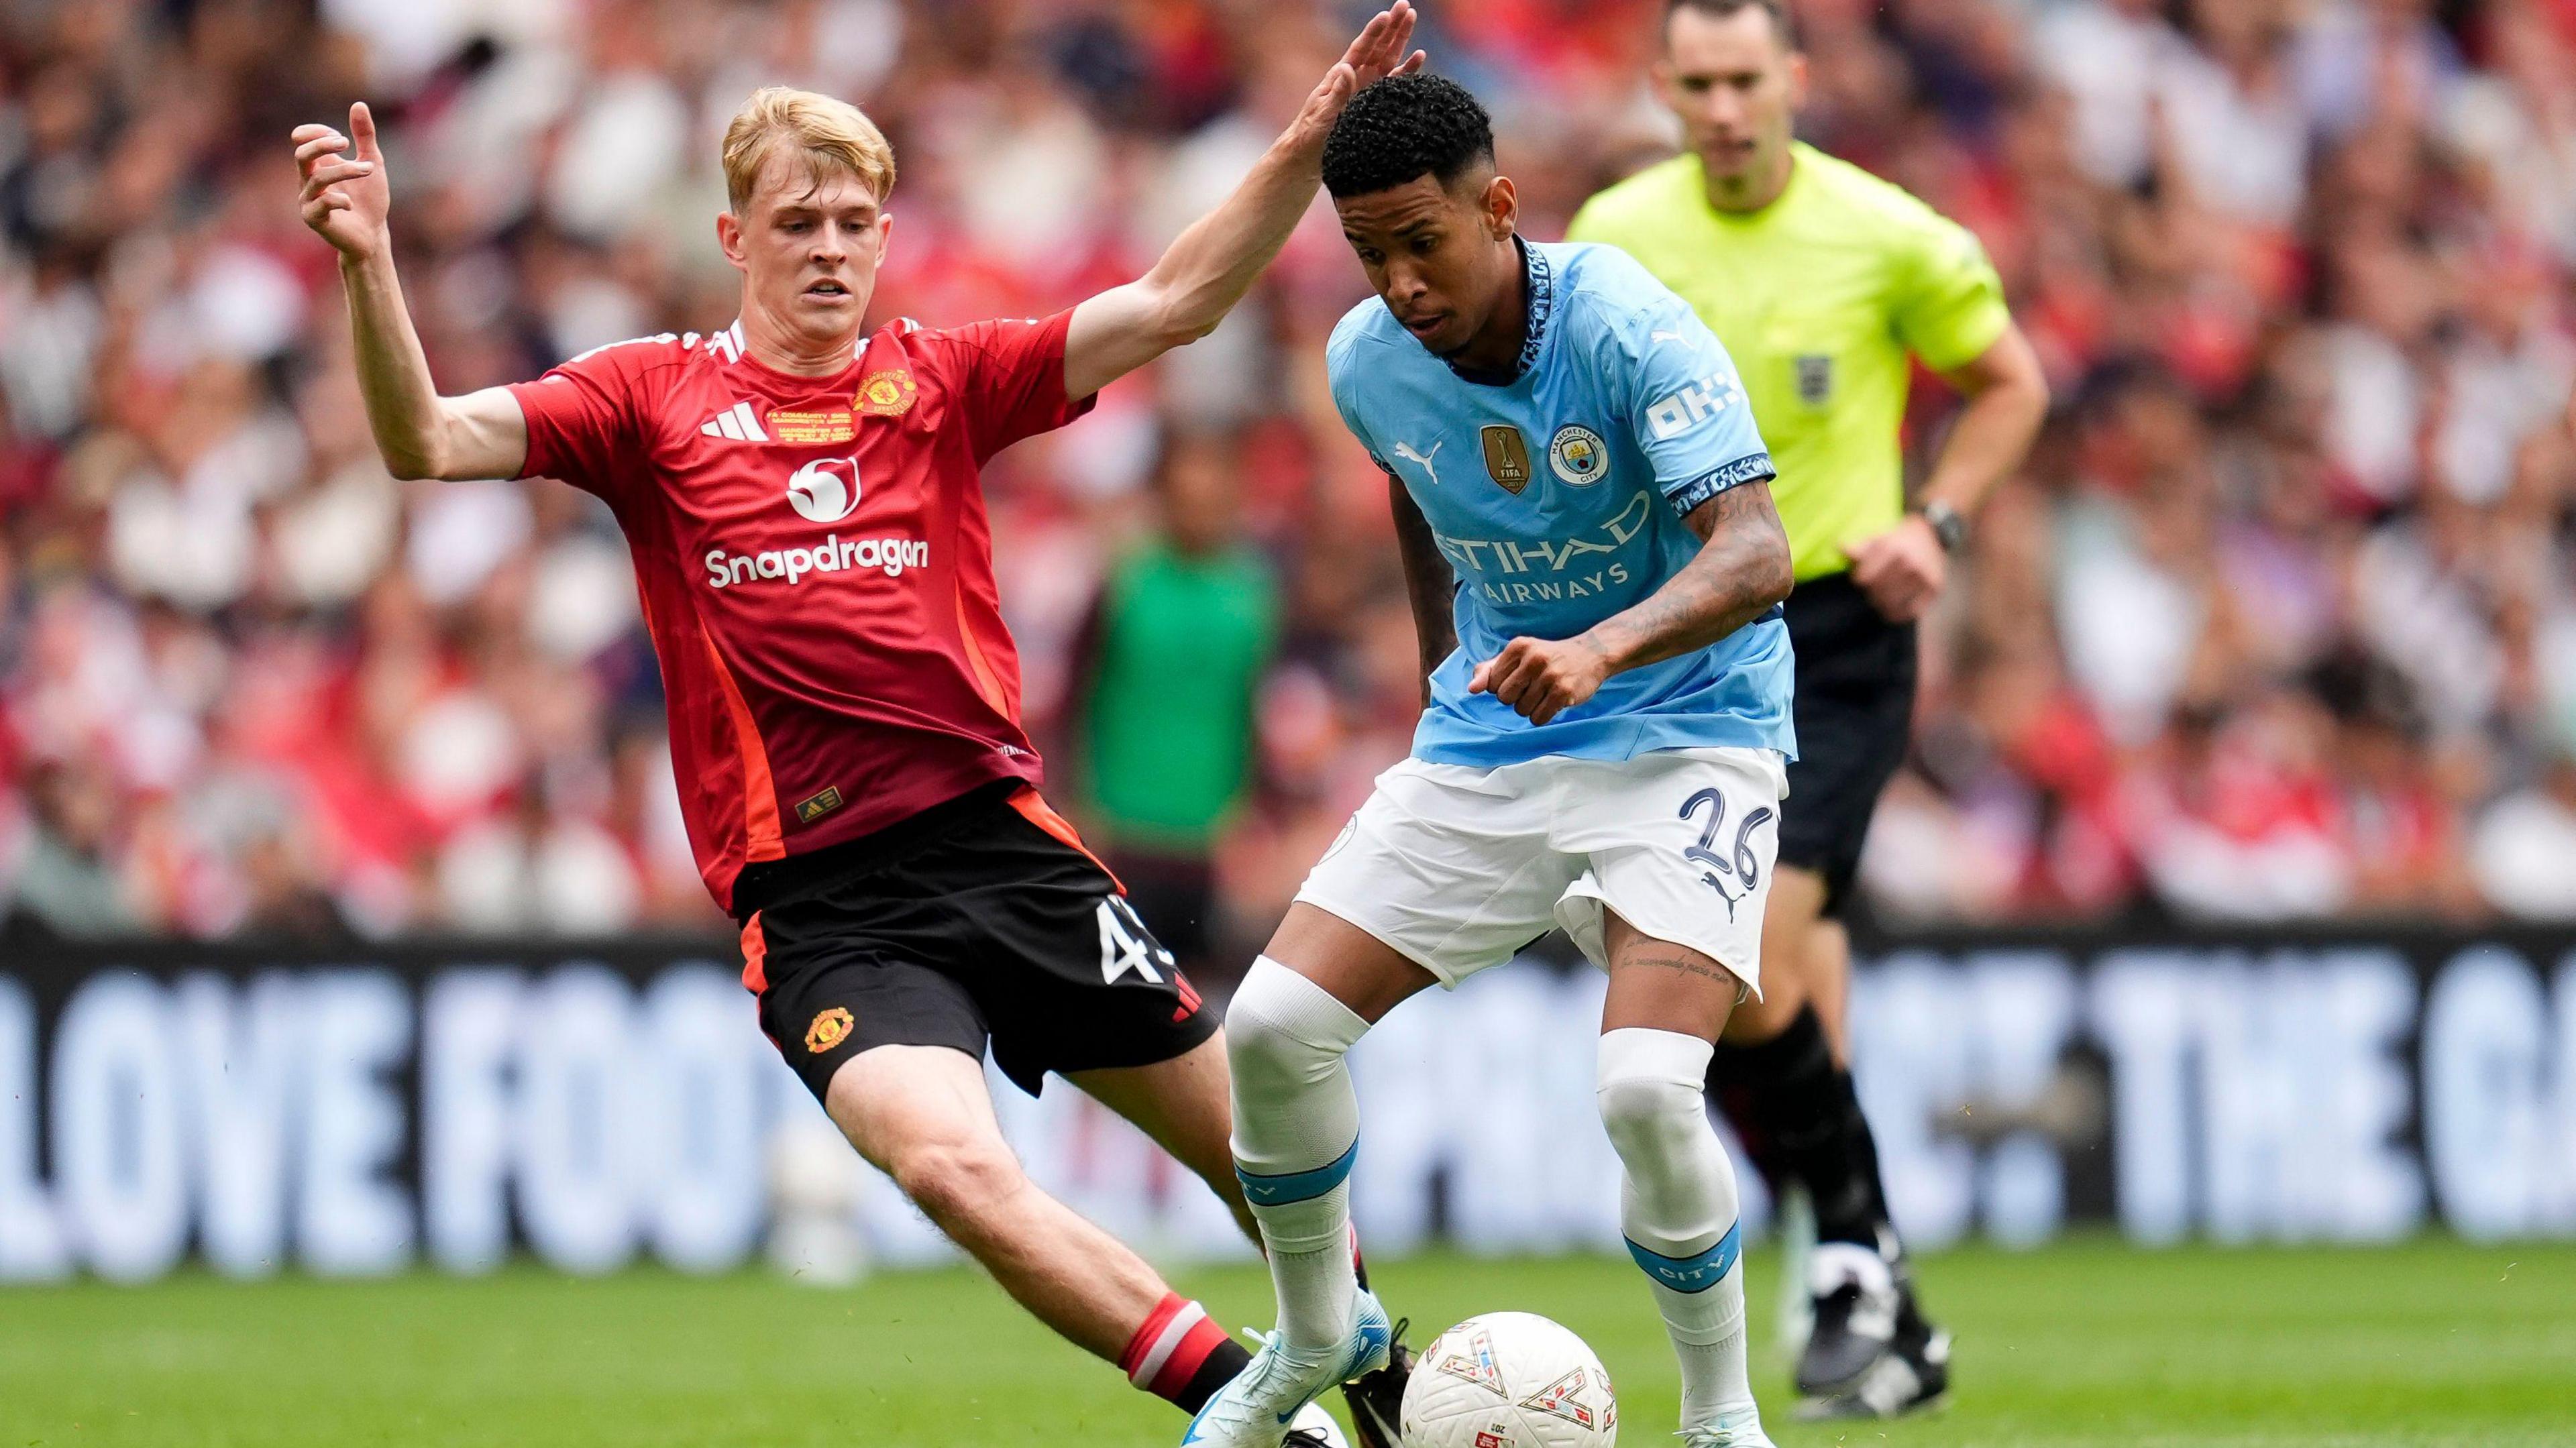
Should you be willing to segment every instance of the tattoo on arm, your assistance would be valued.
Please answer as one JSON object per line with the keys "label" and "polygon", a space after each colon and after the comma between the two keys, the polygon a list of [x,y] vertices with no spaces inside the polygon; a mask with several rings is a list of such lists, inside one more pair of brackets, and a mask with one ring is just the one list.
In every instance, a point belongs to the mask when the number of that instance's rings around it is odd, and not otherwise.
{"label": "tattoo on arm", "polygon": [[1442,554],[1434,532],[1400,479],[1389,473],[1387,482],[1408,598],[1415,624],[1424,680],[1424,702],[1429,703],[1429,677],[1457,646],[1454,618],[1455,577],[1447,558]]}
{"label": "tattoo on arm", "polygon": [[1711,645],[1764,614],[1789,594],[1792,578],[1789,546],[1765,482],[1748,482],[1728,488],[1697,507],[1683,520],[1703,541],[1693,560],[1647,599],[1599,624],[1591,632],[1617,672],[1674,657]]}

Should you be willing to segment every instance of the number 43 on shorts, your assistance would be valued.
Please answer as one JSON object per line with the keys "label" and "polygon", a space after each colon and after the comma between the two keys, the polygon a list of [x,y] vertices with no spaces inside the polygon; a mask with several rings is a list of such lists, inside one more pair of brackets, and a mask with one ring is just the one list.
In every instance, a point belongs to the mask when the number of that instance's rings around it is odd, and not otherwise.
{"label": "number 43 on shorts", "polygon": [[1140,974],[1147,982],[1158,985],[1164,983],[1163,971],[1176,969],[1176,956],[1154,940],[1124,895],[1112,895],[1102,898],[1096,913],[1099,934],[1100,964],[1104,984],[1113,984],[1130,971]]}
{"label": "number 43 on shorts", "polygon": [[[1682,849],[1684,857],[1704,867],[1701,878],[1725,900],[1730,921],[1734,916],[1736,904],[1756,888],[1761,864],[1751,844],[1754,830],[1775,818],[1775,810],[1763,805],[1747,813],[1738,824],[1730,860],[1712,848],[1725,822],[1726,804],[1723,794],[1714,787],[1701,789],[1687,798],[1679,810],[1679,817],[1688,820],[1706,806],[1708,819],[1696,843]],[[1730,891],[1725,880],[1734,879],[1739,887]]]}

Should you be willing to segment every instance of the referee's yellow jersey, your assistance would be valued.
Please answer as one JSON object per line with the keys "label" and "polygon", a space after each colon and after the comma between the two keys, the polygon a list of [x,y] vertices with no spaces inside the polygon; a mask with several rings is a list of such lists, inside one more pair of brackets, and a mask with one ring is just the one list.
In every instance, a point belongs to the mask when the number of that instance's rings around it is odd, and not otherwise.
{"label": "referee's yellow jersey", "polygon": [[1730,351],[1779,474],[1772,490],[1801,581],[1846,570],[1844,544],[1894,527],[1904,510],[1899,433],[1910,381],[1909,352],[1940,372],[1974,361],[2004,333],[2010,321],[1999,278],[1973,235],[1900,188],[1800,142],[1786,189],[1770,205],[1751,213],[1722,212],[1707,203],[1699,159],[1687,153],[1652,167],[1592,197],[1572,220],[1569,239],[1619,245],[1692,306]]}

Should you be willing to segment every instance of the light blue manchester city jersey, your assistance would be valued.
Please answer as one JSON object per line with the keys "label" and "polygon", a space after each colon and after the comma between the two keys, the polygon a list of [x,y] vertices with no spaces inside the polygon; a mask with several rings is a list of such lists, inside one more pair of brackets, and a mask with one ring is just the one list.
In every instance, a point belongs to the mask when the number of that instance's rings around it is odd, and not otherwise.
{"label": "light blue manchester city jersey", "polygon": [[1591,700],[1537,727],[1491,695],[1468,692],[1473,669],[1518,636],[1565,639],[1649,597],[1701,548],[1682,517],[1724,489],[1775,474],[1727,352],[1690,307],[1617,248],[1582,244],[1523,244],[1529,271],[1529,337],[1511,381],[1472,382],[1426,351],[1375,297],[1345,315],[1327,346],[1331,391],[1346,425],[1415,499],[1457,575],[1454,615],[1460,647],[1438,667],[1412,752],[1425,760],[1490,768],[1550,755],[1616,760],[1659,749],[1722,746],[1769,747],[1793,754],[1791,645],[1777,609],[1703,650],[1611,676]]}

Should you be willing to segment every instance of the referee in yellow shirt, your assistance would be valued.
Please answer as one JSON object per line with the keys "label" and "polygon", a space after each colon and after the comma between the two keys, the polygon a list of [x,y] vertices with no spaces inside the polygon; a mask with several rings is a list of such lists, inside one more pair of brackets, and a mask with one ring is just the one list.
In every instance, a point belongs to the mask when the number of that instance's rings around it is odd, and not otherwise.
{"label": "referee in yellow shirt", "polygon": [[[1973,236],[1901,189],[1791,137],[1807,74],[1779,0],[1668,0],[1655,87],[1682,123],[1688,150],[1592,197],[1572,222],[1570,239],[1620,245],[1693,306],[1730,351],[1778,469],[1772,493],[1791,542],[1797,586],[1785,609],[1796,658],[1796,743],[1764,930],[1763,1000],[1738,1008],[1712,1069],[1711,1085],[1774,1185],[1802,1185],[1815,1212],[1817,1243],[1807,1265],[1814,1324],[1797,1369],[1803,1416],[1889,1416],[1934,1400],[1948,1388],[1948,1338],[1924,1320],[1887,1212],[1874,1145],[1841,1054],[1849,943],[1840,922],[1875,801],[1905,756],[1916,685],[1916,623],[1938,595],[1979,500],[2022,459],[2047,410],[2046,383],[2032,349],[2010,319],[1998,277]],[[1899,435],[1914,357],[1968,399],[1912,503],[1905,498]]]}

